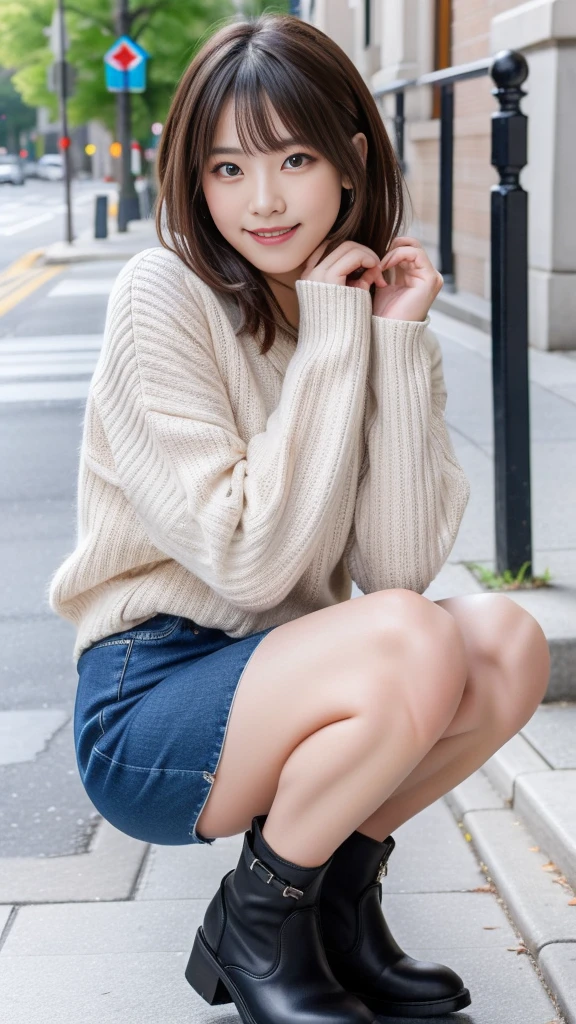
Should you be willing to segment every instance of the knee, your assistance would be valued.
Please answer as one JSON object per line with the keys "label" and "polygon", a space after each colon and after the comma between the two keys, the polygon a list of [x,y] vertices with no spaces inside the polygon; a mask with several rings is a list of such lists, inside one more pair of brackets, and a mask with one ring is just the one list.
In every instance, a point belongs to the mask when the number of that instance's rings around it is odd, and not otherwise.
{"label": "knee", "polygon": [[[467,658],[462,633],[453,616],[430,600],[410,590],[395,589],[372,594],[377,629],[376,636],[388,674],[395,673],[398,701],[402,703],[418,742],[430,747],[445,730],[457,711],[465,688],[468,673]],[[386,714],[386,707],[381,707],[382,713]]]}
{"label": "knee", "polygon": [[490,662],[495,671],[491,673],[494,705],[507,733],[514,735],[531,717],[546,694],[550,673],[550,653],[546,637],[538,621],[525,609],[505,595],[480,595],[484,600],[482,621],[475,655],[479,661]]}

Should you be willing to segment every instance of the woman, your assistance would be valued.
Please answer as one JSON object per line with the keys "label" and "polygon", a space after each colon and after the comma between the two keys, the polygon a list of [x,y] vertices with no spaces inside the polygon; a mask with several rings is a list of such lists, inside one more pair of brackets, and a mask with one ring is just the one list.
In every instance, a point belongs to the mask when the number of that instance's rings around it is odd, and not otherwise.
{"label": "woman", "polygon": [[[399,234],[404,212],[401,173],[374,101],[356,68],[328,36],[295,18],[270,15],[221,27],[197,54],[177,87],[159,152],[158,226],[164,245],[141,252],[123,267],[110,298],[104,344],[86,405],[78,490],[78,545],[50,582],[50,605],[77,625],[75,736],[79,770],[88,794],[102,815],[131,836],[160,844],[204,843],[245,831],[240,863],[222,881],[199,930],[185,976],[208,1003],[233,1002],[249,1024],[360,1024],[380,1015],[416,1017],[445,1014],[470,1004],[463,981],[449,967],[412,960],[396,944],[382,916],[380,879],[394,844],[390,832],[474,772],[529,719],[545,692],[549,670],[548,644],[536,620],[505,596],[483,595],[432,602],[422,595],[452,550],[469,494],[469,484],[455,456],[444,419],[445,393],[439,346],[429,327],[428,310],[443,283],[417,239]],[[350,601],[352,579],[365,595]]]}

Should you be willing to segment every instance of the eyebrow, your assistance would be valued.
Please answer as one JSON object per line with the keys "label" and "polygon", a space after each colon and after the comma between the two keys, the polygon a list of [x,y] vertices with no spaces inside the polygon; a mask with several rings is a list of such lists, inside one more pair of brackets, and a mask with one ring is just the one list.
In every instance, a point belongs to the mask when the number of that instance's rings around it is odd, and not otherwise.
{"label": "eyebrow", "polygon": [[[211,150],[209,154],[210,157],[219,154],[237,154],[242,155],[246,152],[241,149],[229,147],[216,147]],[[278,149],[285,148],[291,145],[298,144],[302,144],[302,140],[295,138],[286,138],[278,141],[277,147]]]}

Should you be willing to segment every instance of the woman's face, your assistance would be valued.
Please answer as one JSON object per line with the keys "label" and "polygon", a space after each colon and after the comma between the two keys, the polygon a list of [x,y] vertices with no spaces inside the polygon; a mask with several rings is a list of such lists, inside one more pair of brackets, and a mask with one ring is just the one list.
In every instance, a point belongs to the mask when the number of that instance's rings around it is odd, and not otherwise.
{"label": "woman's face", "polygon": [[[209,210],[216,226],[225,239],[253,265],[264,273],[280,279],[285,275],[296,278],[309,256],[327,236],[339,213],[342,187],[350,187],[351,183],[320,153],[308,145],[287,142],[283,150],[249,156],[242,151],[236,130],[234,116],[234,102],[231,97],[223,108],[214,138],[214,148],[202,173],[202,186]],[[284,241],[264,244],[250,232],[296,227]],[[274,109],[268,106],[276,131],[282,139],[288,136]],[[365,160],[366,136],[359,132],[352,140]]]}

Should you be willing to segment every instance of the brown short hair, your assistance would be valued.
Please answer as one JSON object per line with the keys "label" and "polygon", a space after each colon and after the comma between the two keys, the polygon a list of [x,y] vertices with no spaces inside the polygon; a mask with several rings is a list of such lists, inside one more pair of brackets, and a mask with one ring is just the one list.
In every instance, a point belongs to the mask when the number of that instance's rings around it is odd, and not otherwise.
{"label": "brown short hair", "polygon": [[[169,110],[158,153],[158,197],[155,222],[161,243],[173,252],[215,291],[234,293],[244,318],[239,328],[255,335],[264,323],[262,352],[272,347],[277,320],[285,324],[284,316],[262,273],[222,237],[211,218],[201,185],[201,176],[210,152],[220,112],[228,98],[234,97],[237,131],[244,150],[269,152],[280,147],[267,117],[266,96],[291,135],[314,147],[352,181],[356,199],[352,205],[347,191],[343,189],[339,214],[329,234],[325,257],[348,238],[366,245],[383,256],[400,230],[404,216],[403,175],[375,101],[362,77],[344,51],[321,30],[291,15],[265,14],[258,17],[225,24],[199,50],[181,78]],[[366,170],[351,139],[356,132],[364,132],[368,143]],[[163,237],[162,211],[172,246]]]}

